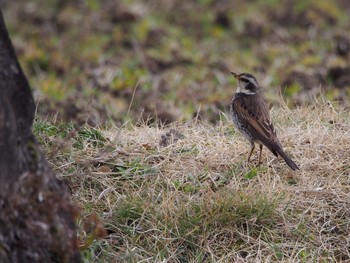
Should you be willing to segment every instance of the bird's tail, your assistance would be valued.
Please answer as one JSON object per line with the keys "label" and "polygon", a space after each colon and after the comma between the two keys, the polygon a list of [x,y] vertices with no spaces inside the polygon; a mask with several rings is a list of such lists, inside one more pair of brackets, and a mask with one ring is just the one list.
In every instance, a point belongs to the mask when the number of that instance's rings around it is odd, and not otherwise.
{"label": "bird's tail", "polygon": [[280,156],[284,159],[286,163],[293,171],[295,170],[299,170],[299,168],[289,156],[285,153],[280,145],[276,145],[276,147],[274,147],[274,149],[278,154]]}

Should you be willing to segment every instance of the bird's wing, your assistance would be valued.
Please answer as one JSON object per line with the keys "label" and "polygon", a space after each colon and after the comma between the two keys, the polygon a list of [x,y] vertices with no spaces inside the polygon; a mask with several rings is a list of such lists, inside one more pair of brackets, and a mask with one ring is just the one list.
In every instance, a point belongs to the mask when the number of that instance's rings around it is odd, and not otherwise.
{"label": "bird's wing", "polygon": [[240,97],[234,100],[233,106],[242,122],[246,125],[245,126],[255,139],[262,143],[268,148],[277,156],[277,154],[274,149],[273,145],[278,142],[275,130],[271,121],[268,108],[266,103],[263,99],[258,96],[254,95],[250,95],[248,96]]}

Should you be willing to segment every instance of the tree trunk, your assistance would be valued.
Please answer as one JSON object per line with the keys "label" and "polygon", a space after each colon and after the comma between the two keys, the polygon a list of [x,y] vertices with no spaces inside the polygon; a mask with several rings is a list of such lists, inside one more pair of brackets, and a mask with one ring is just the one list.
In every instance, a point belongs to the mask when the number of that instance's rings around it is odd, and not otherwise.
{"label": "tree trunk", "polygon": [[74,219],[77,213],[75,208],[70,201],[65,187],[52,173],[36,142],[31,130],[34,117],[35,105],[28,82],[19,64],[5,25],[1,10],[0,12],[0,262],[22,263],[27,262],[81,262],[76,234]]}

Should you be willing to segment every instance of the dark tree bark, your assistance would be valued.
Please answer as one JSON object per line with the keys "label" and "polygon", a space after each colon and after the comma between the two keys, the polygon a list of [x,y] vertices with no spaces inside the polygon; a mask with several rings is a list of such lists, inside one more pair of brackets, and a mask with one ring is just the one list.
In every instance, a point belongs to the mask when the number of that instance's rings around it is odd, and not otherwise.
{"label": "dark tree bark", "polygon": [[12,44],[7,31],[1,11],[0,12],[0,262],[22,263],[29,262],[81,262],[76,234],[74,219],[77,213],[76,207],[72,205],[65,187],[53,174],[39,149],[31,130],[34,117],[35,105],[28,82],[19,64]]}

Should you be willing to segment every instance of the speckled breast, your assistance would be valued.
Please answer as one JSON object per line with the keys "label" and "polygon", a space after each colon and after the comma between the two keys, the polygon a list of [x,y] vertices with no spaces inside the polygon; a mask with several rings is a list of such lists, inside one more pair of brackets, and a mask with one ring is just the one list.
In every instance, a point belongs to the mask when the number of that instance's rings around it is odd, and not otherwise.
{"label": "speckled breast", "polygon": [[254,141],[254,138],[242,122],[239,116],[233,106],[234,104],[234,99],[233,99],[230,106],[230,111],[231,119],[233,122],[235,126],[244,137],[250,141]]}

